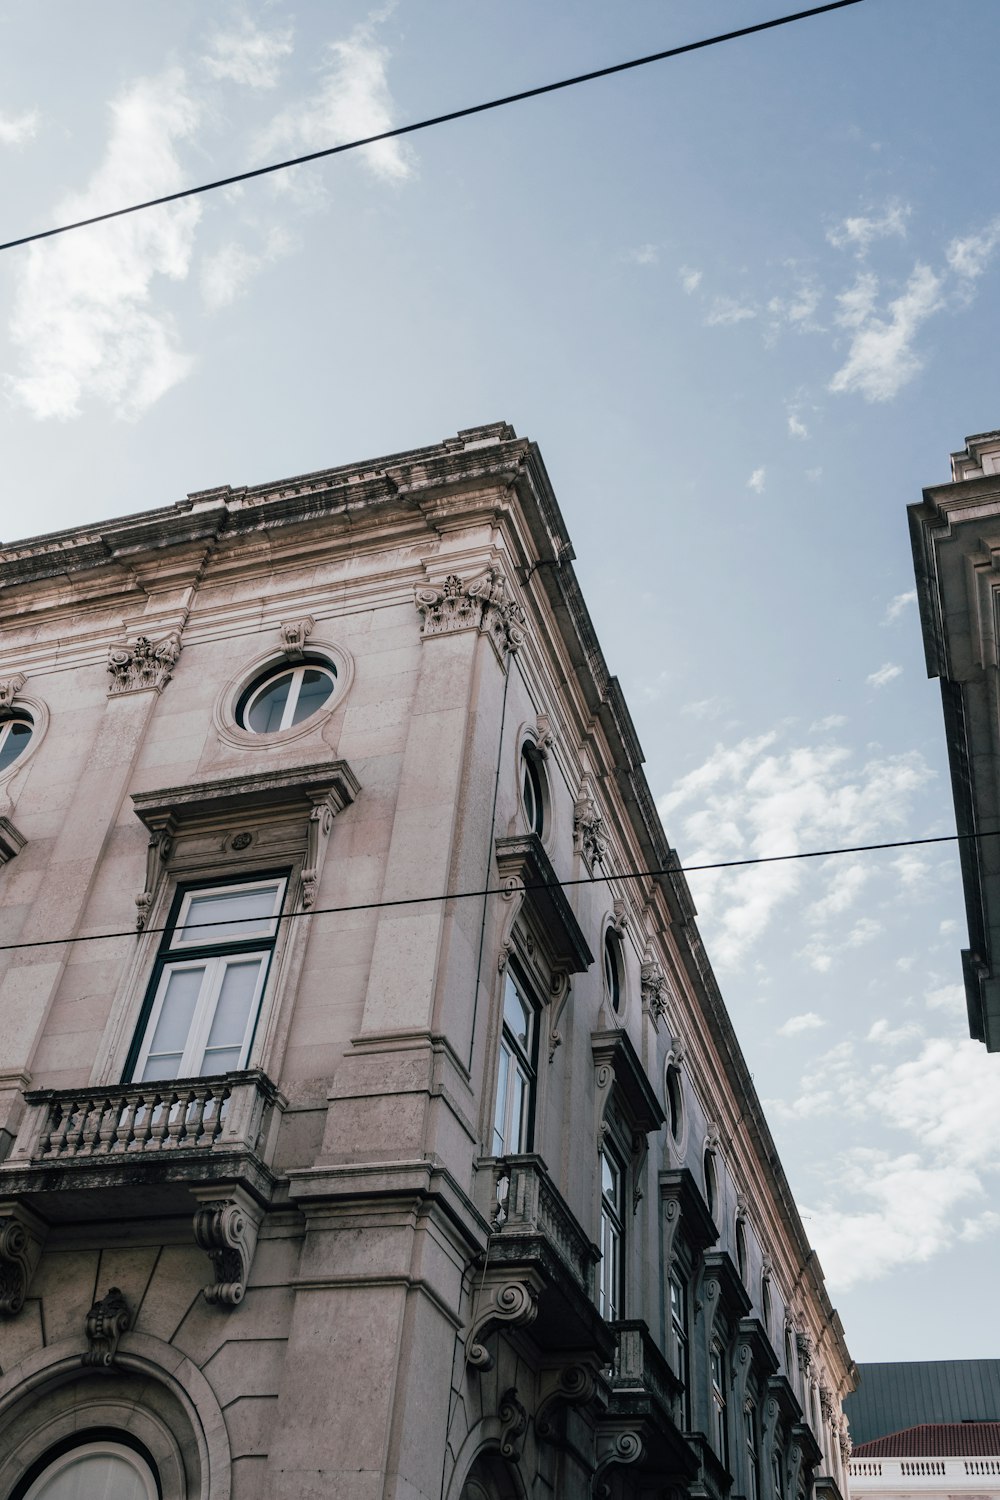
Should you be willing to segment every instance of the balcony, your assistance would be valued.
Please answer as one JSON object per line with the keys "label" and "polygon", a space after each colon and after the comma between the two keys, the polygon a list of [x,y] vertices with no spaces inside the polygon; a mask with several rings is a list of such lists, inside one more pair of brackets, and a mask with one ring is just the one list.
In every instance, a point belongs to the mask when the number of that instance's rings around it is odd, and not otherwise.
{"label": "balcony", "polygon": [[193,1197],[205,1199],[207,1190],[241,1188],[263,1205],[271,1199],[275,1179],[269,1168],[285,1100],[264,1073],[254,1070],[203,1078],[25,1093],[26,1110],[9,1157],[0,1167],[0,1197],[25,1203],[49,1222],[156,1216],[190,1212]]}
{"label": "balcony", "polygon": [[610,1391],[607,1419],[615,1427],[625,1427],[640,1439],[641,1456],[629,1473],[647,1473],[661,1483],[667,1478],[682,1488],[699,1473],[699,1459],[676,1425],[677,1405],[684,1386],[654,1341],[646,1324],[641,1320],[620,1320],[610,1325],[616,1341],[608,1383]]}

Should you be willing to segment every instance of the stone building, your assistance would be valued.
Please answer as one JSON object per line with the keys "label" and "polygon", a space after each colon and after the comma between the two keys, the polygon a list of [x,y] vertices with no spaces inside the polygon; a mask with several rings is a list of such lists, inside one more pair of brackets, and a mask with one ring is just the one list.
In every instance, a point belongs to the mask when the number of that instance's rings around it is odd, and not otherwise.
{"label": "stone building", "polygon": [[847,1437],[840,1404],[855,1374],[699,936],[689,892],[656,815],[627,707],[603,657],[573,571],[571,545],[537,447],[497,423],[415,451],[252,488],[204,490],[166,508],[5,547],[0,561],[0,1496],[23,1500],[269,1497],[422,1500],[663,1496],[794,1500],[845,1495]]}
{"label": "stone building", "polygon": [[994,1052],[1000,1048],[1000,839],[995,836],[1000,828],[1000,656],[1000,430],[968,437],[965,449],[951,455],[952,482],[924,489],[922,501],[908,509],[928,676],[939,677],[958,831],[964,836],[959,846],[970,942],[962,957],[970,1033]]}

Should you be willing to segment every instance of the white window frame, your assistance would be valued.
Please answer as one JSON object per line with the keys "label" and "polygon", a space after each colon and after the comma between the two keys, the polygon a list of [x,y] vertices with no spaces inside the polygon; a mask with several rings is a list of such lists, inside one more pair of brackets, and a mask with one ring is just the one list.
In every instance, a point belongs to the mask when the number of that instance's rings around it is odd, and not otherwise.
{"label": "white window frame", "polygon": [[[503,974],[503,996],[505,1001],[507,983],[511,984],[529,1013],[529,1033],[525,1050],[502,1018],[497,1074],[497,1090],[491,1139],[494,1156],[516,1155],[530,1150],[537,1074],[535,1063],[538,1023],[538,1007],[527,985],[522,980],[509,962]],[[515,1074],[522,1082],[520,1119],[514,1121],[514,1104],[516,1089],[512,1086]]]}
{"label": "white window frame", "polygon": [[0,721],[0,753],[11,734],[14,726],[19,725],[27,728],[29,732],[26,740],[22,747],[6,766],[2,767],[3,772],[11,771],[18,763],[30,747],[36,733],[36,727],[32,718],[26,713],[18,709],[7,717]]}
{"label": "white window frame", "polygon": [[[171,977],[175,972],[202,970],[203,976],[181,1059],[177,1066],[176,1078],[212,1076],[201,1071],[219,996],[229,967],[257,960],[259,967],[236,1068],[223,1071],[239,1071],[247,1066],[277,933],[278,919],[288,882],[286,875],[271,878],[192,887],[184,892],[177,914],[159,956],[161,966],[154,997],[145,1020],[142,1041],[130,1073],[133,1081],[140,1082],[146,1067]],[[184,939],[183,928],[193,899],[236,891],[244,892],[274,888],[271,917],[257,920],[265,921],[268,931],[255,930],[244,940],[231,936],[217,941]],[[226,951],[179,957],[199,948],[224,949]]]}
{"label": "white window frame", "polygon": [[724,1466],[728,1464],[728,1440],[725,1385],[725,1352],[719,1343],[713,1342],[710,1353],[710,1374],[713,1411],[714,1445],[717,1456]]}
{"label": "white window frame", "polygon": [[145,1488],[147,1500],[157,1500],[158,1488],[156,1478],[146,1460],[129,1445],[108,1440],[104,1440],[76,1445],[52,1460],[30,1485],[24,1495],[24,1500],[38,1500],[52,1481],[88,1457],[109,1456],[121,1459],[128,1463]]}
{"label": "white window frame", "polygon": [[687,1280],[677,1272],[671,1272],[668,1278],[668,1297],[676,1363],[676,1373],[683,1385],[681,1400],[684,1430],[689,1430],[691,1421],[690,1378],[691,1351],[690,1347]]}
{"label": "white window frame", "polygon": [[[317,660],[307,660],[294,667],[277,668],[266,676],[252,691],[241,708],[241,728],[254,735],[274,734],[296,726],[293,721],[306,670],[318,671],[328,677],[331,687],[329,697],[313,712],[318,713],[327,707],[338,686],[337,672],[333,666]],[[291,677],[288,695],[279,725],[270,730],[260,731],[253,728],[250,722],[250,715],[260,696],[286,676]],[[314,715],[308,715],[300,722],[304,723]]]}
{"label": "white window frame", "polygon": [[[613,1150],[605,1145],[600,1155],[601,1183],[600,1247],[602,1253],[599,1289],[599,1312],[608,1321],[615,1321],[624,1316],[624,1215],[622,1211],[626,1180],[626,1168]],[[617,1187],[613,1197],[604,1189],[604,1174],[606,1164]]]}

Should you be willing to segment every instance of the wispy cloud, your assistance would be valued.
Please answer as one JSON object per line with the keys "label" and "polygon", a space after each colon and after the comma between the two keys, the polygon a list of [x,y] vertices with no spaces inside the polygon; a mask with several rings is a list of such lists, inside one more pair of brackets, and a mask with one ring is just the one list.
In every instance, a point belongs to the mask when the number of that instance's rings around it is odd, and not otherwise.
{"label": "wispy cloud", "polygon": [[40,121],[40,116],[38,110],[30,110],[17,115],[0,114],[0,146],[20,146],[33,139],[37,132]]}
{"label": "wispy cloud", "polygon": [[[152,287],[157,276],[179,281],[188,275],[201,207],[197,201],[187,201],[88,229],[63,239],[31,245],[19,266],[10,327],[11,341],[22,357],[19,372],[6,378],[9,392],[37,419],[78,417],[86,397],[104,401],[119,417],[136,418],[189,372],[193,360],[182,351],[171,316],[153,306]],[[59,202],[52,216],[57,220],[81,218],[112,205],[169,192],[185,184],[176,145],[192,137],[200,112],[179,68],[136,82],[111,105],[111,131],[104,158],[85,189]]]}
{"label": "wispy cloud", "polygon": [[792,1037],[810,1031],[820,1029],[826,1025],[824,1019],[814,1012],[809,1012],[790,1017],[783,1025],[777,1028],[777,1035],[784,1037]]}
{"label": "wispy cloud", "polygon": [[758,495],[762,494],[765,488],[766,475],[766,471],[764,467],[759,467],[752,472],[747,482],[747,487]]}
{"label": "wispy cloud", "polygon": [[200,270],[200,288],[204,305],[211,311],[217,311],[233,303],[246,293],[253,279],[264,269],[291,253],[295,245],[293,237],[284,229],[275,226],[266,234],[262,248],[258,251],[253,251],[234,240],[226,243],[202,259]]}
{"label": "wispy cloud", "polygon": [[787,415],[787,421],[789,436],[805,440],[809,436],[808,429],[795,410],[790,410]]}
{"label": "wispy cloud", "polygon": [[867,676],[866,681],[869,685],[877,689],[882,687],[902,674],[903,668],[895,663],[887,662],[878,669]]}
{"label": "wispy cloud", "polygon": [[942,281],[928,266],[919,264],[914,269],[903,292],[889,303],[886,317],[875,316],[870,306],[866,312],[857,311],[855,329],[846,360],[829,382],[829,389],[834,393],[858,392],[871,402],[891,400],[923,367],[924,361],[914,348],[914,340],[923,323],[943,306]]}
{"label": "wispy cloud", "polygon": [[874,241],[894,236],[905,239],[907,223],[912,211],[909,206],[894,200],[887,203],[881,214],[861,215],[847,217],[827,232],[828,242],[837,248],[852,248],[861,256],[865,255]]}
{"label": "wispy cloud", "polygon": [[701,720],[706,720],[718,717],[727,704],[724,699],[718,696],[712,696],[702,699],[689,702],[681,706],[680,712],[686,716]]}
{"label": "wispy cloud", "polygon": [[786,324],[802,333],[820,331],[815,316],[822,298],[822,289],[814,279],[800,277],[789,295],[772,297],[767,304],[768,311],[777,322]]}
{"label": "wispy cloud", "polygon": [[948,264],[958,277],[967,282],[975,280],[983,274],[1000,244],[1000,216],[996,216],[983,230],[965,237],[953,239],[947,247],[946,258]]}
{"label": "wispy cloud", "polygon": [[659,263],[659,247],[653,243],[647,243],[626,252],[625,259],[631,263],[643,266],[651,266]]}
{"label": "wispy cloud", "polygon": [[868,1042],[887,1047],[899,1047],[922,1036],[922,1028],[915,1023],[905,1023],[901,1026],[893,1028],[887,1019],[881,1018],[872,1023],[866,1038]]}
{"label": "wispy cloud", "polygon": [[239,24],[231,30],[215,32],[208,44],[208,50],[202,59],[202,65],[209,76],[216,80],[231,82],[254,89],[272,89],[278,84],[283,62],[293,53],[293,28],[283,27],[268,31],[258,28],[248,16],[243,16]]}
{"label": "wispy cloud", "polygon": [[[355,138],[377,134],[392,127],[394,115],[386,68],[389,54],[375,39],[370,24],[357,27],[346,39],[332,43],[326,49],[324,75],[318,91],[308,99],[297,101],[274,118],[258,142],[258,152],[263,158],[282,148],[319,149]],[[412,152],[397,139],[375,143],[362,149],[361,155],[371,171],[385,181],[398,182],[410,177],[414,169]]]}
{"label": "wispy cloud", "polygon": [[882,623],[887,624],[895,623],[917,600],[917,594],[915,588],[898,594],[891,599],[886,608]]}
{"label": "wispy cloud", "polygon": [[754,307],[727,296],[718,296],[714,300],[705,320],[707,327],[730,326],[758,317]]}
{"label": "wispy cloud", "polygon": [[703,279],[703,272],[699,269],[681,265],[678,272],[682,288],[686,294],[691,295],[696,291]]}
{"label": "wispy cloud", "polygon": [[929,991],[925,997],[925,1003],[928,1009],[952,1010],[957,1013],[964,1013],[966,1006],[966,999],[964,985],[954,983],[940,986]]}

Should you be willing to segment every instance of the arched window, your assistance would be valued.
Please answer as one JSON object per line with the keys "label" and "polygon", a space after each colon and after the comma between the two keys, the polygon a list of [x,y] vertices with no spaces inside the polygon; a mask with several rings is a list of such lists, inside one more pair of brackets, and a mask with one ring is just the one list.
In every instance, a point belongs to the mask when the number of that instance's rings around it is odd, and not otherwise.
{"label": "arched window", "polygon": [[159,1486],[150,1463],[132,1446],[109,1440],[79,1443],[50,1460],[27,1486],[14,1491],[16,1500],[158,1500]]}
{"label": "arched window", "polygon": [[295,727],[323,708],[332,696],[336,687],[336,669],[331,662],[312,659],[298,664],[272,668],[252,682],[237,701],[236,718],[240,727],[254,734],[269,734]]}
{"label": "arched window", "polygon": [[33,721],[29,715],[22,711],[18,711],[0,721],[0,772],[7,770],[28,746],[33,733]]}

